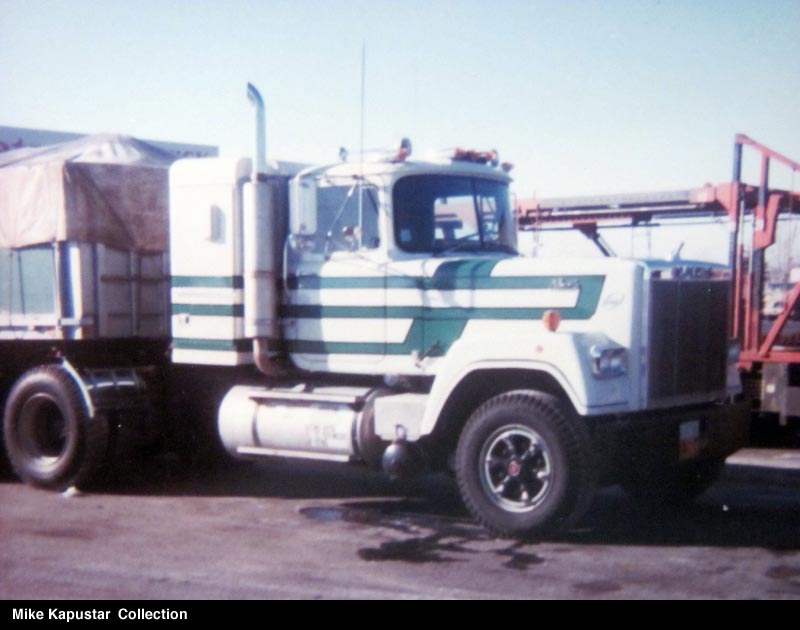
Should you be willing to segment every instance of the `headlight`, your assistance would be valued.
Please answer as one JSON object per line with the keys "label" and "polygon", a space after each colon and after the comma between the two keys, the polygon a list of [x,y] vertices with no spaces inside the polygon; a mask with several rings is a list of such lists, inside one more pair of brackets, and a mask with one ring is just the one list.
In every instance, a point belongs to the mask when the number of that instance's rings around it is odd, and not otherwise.
{"label": "headlight", "polygon": [[593,345],[590,349],[590,355],[592,359],[592,368],[594,376],[599,379],[617,377],[626,374],[628,369],[628,354],[626,349],[621,347],[607,348]]}

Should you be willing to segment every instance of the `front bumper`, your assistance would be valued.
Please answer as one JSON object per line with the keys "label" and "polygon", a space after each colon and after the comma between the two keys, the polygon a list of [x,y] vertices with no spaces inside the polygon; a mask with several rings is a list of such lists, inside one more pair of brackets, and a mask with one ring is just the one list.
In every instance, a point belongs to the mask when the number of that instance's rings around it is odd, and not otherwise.
{"label": "front bumper", "polygon": [[[627,471],[638,469],[660,469],[692,462],[723,459],[746,445],[749,435],[751,406],[746,401],[733,403],[712,404],[605,418],[594,421],[591,427],[601,482],[613,483],[624,477]],[[682,427],[692,428],[691,436],[687,439],[686,432]]]}

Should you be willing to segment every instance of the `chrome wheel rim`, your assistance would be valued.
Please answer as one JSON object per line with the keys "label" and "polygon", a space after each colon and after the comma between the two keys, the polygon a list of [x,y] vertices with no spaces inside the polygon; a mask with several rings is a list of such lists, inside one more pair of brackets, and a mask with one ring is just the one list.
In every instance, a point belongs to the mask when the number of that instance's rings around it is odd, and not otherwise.
{"label": "chrome wheel rim", "polygon": [[539,434],[526,426],[516,425],[501,428],[490,436],[485,442],[480,455],[480,481],[487,496],[493,504],[509,512],[521,513],[533,511],[545,500],[552,486],[552,456],[545,442]]}

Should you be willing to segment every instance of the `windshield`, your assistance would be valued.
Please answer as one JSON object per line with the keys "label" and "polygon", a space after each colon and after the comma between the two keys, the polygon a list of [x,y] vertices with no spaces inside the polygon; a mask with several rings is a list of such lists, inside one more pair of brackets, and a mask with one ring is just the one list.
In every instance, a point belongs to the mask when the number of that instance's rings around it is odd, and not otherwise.
{"label": "windshield", "polygon": [[516,232],[509,201],[508,188],[505,182],[462,176],[440,175],[417,175],[402,178],[396,182],[393,192],[393,209],[395,233],[398,246],[405,251],[444,254],[454,251],[500,251],[516,253]]}

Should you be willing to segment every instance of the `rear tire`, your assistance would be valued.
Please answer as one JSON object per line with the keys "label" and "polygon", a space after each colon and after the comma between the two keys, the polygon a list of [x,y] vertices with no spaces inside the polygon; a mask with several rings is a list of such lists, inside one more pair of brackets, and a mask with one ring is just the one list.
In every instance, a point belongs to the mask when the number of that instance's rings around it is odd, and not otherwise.
{"label": "rear tire", "polygon": [[12,471],[10,463],[7,456],[4,441],[2,436],[2,432],[0,432],[0,479],[4,479],[12,477]]}
{"label": "rear tire", "polygon": [[7,399],[3,422],[3,432],[7,454],[14,472],[23,480],[35,486],[56,490],[85,485],[98,471],[104,461],[108,444],[108,427],[106,419],[101,416],[91,417],[79,388],[71,376],[60,366],[53,365],[36,368],[26,373],[16,382]]}
{"label": "rear tire", "polygon": [[583,424],[554,397],[532,391],[515,391],[497,396],[478,408],[466,424],[459,440],[455,462],[456,476],[464,503],[475,518],[494,534],[509,537],[538,537],[564,529],[575,523],[585,512],[590,503],[595,484],[591,460],[590,438]]}

